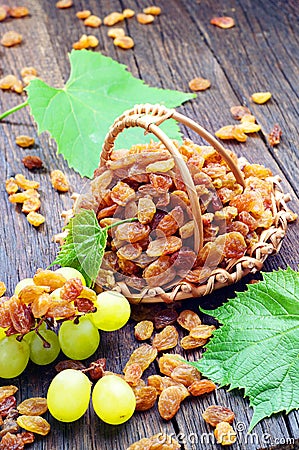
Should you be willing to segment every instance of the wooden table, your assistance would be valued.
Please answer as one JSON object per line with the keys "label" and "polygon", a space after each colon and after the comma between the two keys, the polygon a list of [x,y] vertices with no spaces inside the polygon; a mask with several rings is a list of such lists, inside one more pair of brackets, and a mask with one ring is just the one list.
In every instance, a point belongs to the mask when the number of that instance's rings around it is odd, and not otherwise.
{"label": "wooden table", "polygon": [[[276,1],[266,0],[224,0],[220,2],[205,0],[163,0],[158,2],[164,12],[152,25],[142,26],[132,18],[123,25],[135,42],[134,50],[125,51],[114,47],[111,38],[107,37],[107,26],[90,31],[99,38],[101,52],[127,65],[132,74],[152,86],[188,91],[188,81],[198,75],[210,79],[213,86],[179,109],[213,132],[232,121],[229,107],[239,104],[248,105],[262,127],[262,131],[249,137],[246,143],[227,142],[226,146],[250,161],[266,165],[282,177],[284,190],[291,193],[293,210],[299,212],[298,117],[298,27],[299,22],[298,5],[295,0]],[[49,171],[61,167],[68,175],[74,190],[80,190],[83,181],[74,171],[70,170],[62,157],[57,157],[55,144],[46,133],[39,136],[28,109],[23,109],[0,124],[1,148],[0,158],[1,172],[1,249],[0,256],[1,278],[7,285],[9,294],[13,292],[15,284],[24,277],[31,277],[38,267],[46,267],[55,257],[57,248],[51,237],[62,229],[63,222],[59,215],[72,204],[69,194],[59,195],[50,186]],[[166,422],[160,418],[156,407],[146,413],[138,413],[126,424],[116,427],[106,425],[98,419],[90,408],[85,417],[73,424],[61,424],[48,416],[52,429],[48,437],[37,439],[32,449],[81,449],[122,450],[138,439],[163,431],[181,438],[183,449],[215,449],[220,447],[204,436],[213,431],[202,421],[201,412],[210,404],[223,404],[232,408],[237,416],[238,439],[234,449],[283,448],[299,448],[299,412],[291,412],[288,416],[278,415],[259,423],[249,438],[246,433],[252,412],[247,401],[239,393],[218,389],[215,393],[198,399],[186,400],[173,420]],[[1,73],[18,75],[22,66],[31,65],[36,67],[41,78],[53,86],[61,87],[70,74],[67,52],[71,50],[72,44],[86,31],[82,23],[75,16],[76,11],[87,8],[101,17],[129,6],[139,13],[149,2],[136,0],[118,1],[75,0],[72,8],[65,10],[55,9],[55,1],[39,0],[23,0],[30,10],[31,16],[23,19],[6,20],[0,24],[1,35],[6,31],[14,29],[23,35],[24,41],[20,46],[0,49]],[[45,169],[33,175],[41,184],[42,211],[46,217],[46,223],[37,230],[33,229],[19,209],[9,203],[4,180],[18,172],[31,176],[20,161],[27,154],[39,155],[44,162]],[[138,344],[133,337],[133,321],[119,332],[103,333],[97,357],[106,357],[108,370],[120,372],[132,351]],[[30,365],[25,373],[13,382],[19,386],[19,398],[45,395],[50,381],[55,374],[54,365],[42,368]],[[264,268],[268,271],[289,265],[296,270],[299,260],[299,222],[290,225],[280,253],[268,259]],[[196,310],[199,304],[214,306],[227,299],[236,290],[244,290],[245,280],[233,288],[227,288],[201,300],[185,301],[184,306]],[[235,17],[236,27],[226,31],[210,25],[210,18],[216,15],[226,15]],[[14,93],[0,92],[1,111],[11,108],[25,98]],[[277,122],[283,130],[282,142],[275,148],[269,147],[267,134]],[[15,143],[15,136],[26,133],[35,137],[36,143],[33,149],[20,149]],[[250,97],[253,92],[270,90],[273,95],[272,100],[262,106],[251,102]],[[146,374],[156,373],[157,366],[153,364]],[[199,354],[183,355],[191,359],[197,358]],[[188,130],[183,130],[190,138],[194,137]],[[10,7],[15,3],[9,0]]]}

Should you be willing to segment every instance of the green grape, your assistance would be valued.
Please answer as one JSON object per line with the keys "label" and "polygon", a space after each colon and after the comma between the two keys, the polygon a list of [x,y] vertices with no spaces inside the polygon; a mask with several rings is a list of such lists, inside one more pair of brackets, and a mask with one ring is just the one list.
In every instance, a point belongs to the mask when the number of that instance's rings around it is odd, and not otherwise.
{"label": "green grape", "polygon": [[134,413],[136,405],[136,399],[133,391],[129,384],[119,377],[115,375],[106,375],[99,380],[94,387],[92,395],[92,403],[95,411],[99,418],[108,424],[115,425],[121,424],[127,421]]}
{"label": "green grape", "polygon": [[0,329],[0,340],[1,340],[6,337],[6,335],[5,331],[1,326]]}
{"label": "green grape", "polygon": [[41,365],[45,365],[49,364],[54,361],[57,357],[60,351],[60,347],[58,337],[54,331],[46,329],[39,329],[40,335],[50,344],[49,348],[45,347],[43,342],[41,338],[34,332],[30,340],[30,359],[36,364]]}
{"label": "green grape", "polygon": [[20,292],[24,287],[32,285],[35,285],[33,279],[34,278],[26,278],[20,281],[19,281],[15,287],[15,291],[14,293],[15,295],[19,295]]}
{"label": "green grape", "polygon": [[60,301],[62,300],[60,296],[61,288],[58,288],[56,289],[50,294],[51,298],[55,301]]}
{"label": "green grape", "polygon": [[90,315],[95,326],[101,330],[106,331],[114,331],[119,329],[125,325],[129,319],[131,311],[130,304],[126,298],[121,294],[115,291],[107,291],[100,293],[97,297],[97,301],[93,304],[98,310]]}
{"label": "green grape", "polygon": [[89,319],[87,316],[82,316],[79,320],[78,324],[68,320],[62,323],[58,335],[61,348],[64,354],[69,358],[79,360],[85,359],[92,355],[97,350],[100,340],[100,336],[98,330]]}
{"label": "green grape", "polygon": [[66,280],[68,280],[72,278],[79,278],[82,282],[83,286],[86,286],[86,282],[84,277],[83,276],[77,269],[70,267],[64,267],[57,269],[55,272],[60,274],[65,277]]}
{"label": "green grape", "polygon": [[27,342],[23,340],[20,342],[16,339],[16,335],[11,335],[13,336],[6,337],[0,340],[0,378],[12,378],[16,377],[22,373],[25,369],[27,365],[29,358],[29,347]]}
{"label": "green grape", "polygon": [[49,410],[53,417],[62,422],[72,422],[83,416],[87,409],[90,402],[91,384],[87,376],[78,370],[70,369],[65,369],[54,377],[49,387],[47,395],[47,402]]}

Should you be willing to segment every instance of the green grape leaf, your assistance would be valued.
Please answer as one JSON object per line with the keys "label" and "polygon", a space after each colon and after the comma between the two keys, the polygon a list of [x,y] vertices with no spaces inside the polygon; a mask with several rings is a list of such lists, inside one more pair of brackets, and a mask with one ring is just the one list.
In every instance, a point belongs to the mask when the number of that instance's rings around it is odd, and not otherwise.
{"label": "green grape leaf", "polygon": [[260,420],[275,413],[284,411],[288,414],[291,410],[299,408],[299,274],[291,268],[270,273],[263,273],[264,280],[256,284],[248,285],[247,292],[237,293],[236,297],[212,312],[208,310],[204,312],[215,317],[223,325],[215,332],[213,337],[207,345],[206,350],[201,359],[194,364],[206,376],[222,386],[228,386],[232,389],[237,388],[245,390],[245,396],[249,396],[250,404],[254,410],[249,430],[250,432]]}
{"label": "green grape leaf", "polygon": [[62,246],[56,258],[50,267],[57,264],[63,267],[72,267],[80,271],[86,280],[87,286],[92,286],[97,277],[105,250],[107,241],[107,228],[101,228],[98,223],[96,216],[93,210],[82,210],[73,217],[65,228],[68,232],[65,242]]}
{"label": "green grape leaf", "polygon": [[[58,153],[62,154],[67,161],[69,166],[73,168],[83,176],[91,177],[99,162],[101,148],[109,128],[117,117],[136,104],[147,103],[156,103],[163,104],[170,108],[178,106],[189,99],[194,98],[195,94],[149,87],[141,80],[133,77],[131,73],[127,71],[125,66],[102,54],[84,50],[77,51],[73,50],[70,55],[71,72],[70,77],[63,89],[52,88],[40,79],[32,80],[27,88],[29,105],[33,116],[38,126],[38,132],[48,131],[57,143]],[[134,144],[148,141],[154,135],[144,136],[144,130],[134,128],[122,134],[117,141],[118,148],[124,147],[128,148]],[[170,138],[180,140],[179,128],[176,122],[172,120],[168,120],[161,126]]]}

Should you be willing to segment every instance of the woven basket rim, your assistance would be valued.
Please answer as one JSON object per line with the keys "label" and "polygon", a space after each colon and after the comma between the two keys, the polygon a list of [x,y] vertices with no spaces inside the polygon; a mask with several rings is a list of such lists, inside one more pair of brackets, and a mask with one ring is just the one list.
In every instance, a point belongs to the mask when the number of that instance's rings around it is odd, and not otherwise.
{"label": "woven basket rim", "polygon": [[[290,199],[290,194],[283,194],[279,176],[271,177],[273,183],[272,202],[272,210],[274,217],[274,225],[262,232],[259,241],[253,247],[250,254],[234,260],[229,260],[226,269],[219,267],[212,271],[203,283],[195,284],[185,281],[181,281],[168,292],[161,287],[154,288],[150,287],[145,288],[138,294],[123,281],[118,281],[113,289],[121,293],[129,299],[131,303],[151,303],[164,302],[169,303],[189,298],[205,296],[220,288],[237,282],[249,273],[260,271],[266,258],[271,254],[277,253],[280,249],[283,238],[287,230],[288,222],[294,219],[292,213],[286,204]],[[192,190],[196,192],[192,178],[188,169],[180,154],[169,138],[159,127],[162,122],[172,118],[189,127],[202,137],[216,149],[227,162],[237,181],[244,188],[245,184],[242,172],[227,153],[224,147],[209,133],[194,121],[172,109],[167,108],[161,105],[137,105],[132,109],[124,112],[111,126],[104,142],[99,168],[106,164],[114,148],[114,143],[119,133],[130,127],[142,127],[146,133],[150,132],[157,136],[170,152],[179,166],[182,178],[186,185],[195,222],[201,220],[197,235],[195,233],[195,248],[202,249],[203,231],[198,197],[192,201]],[[191,184],[191,190],[187,189]]]}

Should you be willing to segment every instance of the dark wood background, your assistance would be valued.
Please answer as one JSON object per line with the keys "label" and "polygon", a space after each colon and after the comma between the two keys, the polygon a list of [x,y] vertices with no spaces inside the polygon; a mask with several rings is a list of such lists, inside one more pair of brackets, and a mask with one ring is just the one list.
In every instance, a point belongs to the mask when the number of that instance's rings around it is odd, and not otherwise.
{"label": "dark wood background", "polygon": [[[179,109],[213,132],[225,125],[233,122],[228,108],[240,104],[248,105],[262,127],[262,132],[250,136],[245,144],[227,142],[228,148],[256,163],[265,164],[282,177],[284,189],[292,194],[292,208],[299,212],[298,118],[298,4],[296,0],[224,0],[220,2],[213,0],[163,0],[156,3],[161,6],[163,13],[152,25],[144,26],[131,19],[121,24],[135,41],[135,50],[125,51],[114,47],[112,39],[107,37],[107,27],[88,29],[88,34],[95,34],[101,41],[97,50],[127,65],[132,74],[152,86],[188,91],[188,81],[197,76],[202,76],[211,80],[213,86]],[[28,109],[23,109],[0,124],[1,216],[0,278],[7,284],[9,294],[13,292],[15,284],[24,277],[31,277],[38,267],[46,267],[55,257],[57,250],[51,236],[60,231],[63,223],[60,213],[72,205],[69,193],[60,195],[51,188],[48,172],[59,167],[68,174],[74,191],[81,190],[83,182],[56,153],[55,144],[45,132],[39,137]],[[156,408],[144,413],[138,413],[126,424],[116,427],[106,425],[96,418],[91,408],[82,419],[72,424],[61,424],[48,416],[52,429],[48,437],[39,439],[31,447],[35,449],[81,449],[122,450],[137,439],[163,431],[184,437],[183,449],[217,449],[220,445],[202,443],[202,434],[213,431],[202,421],[201,412],[210,404],[217,403],[229,406],[235,411],[239,430],[235,449],[284,448],[299,448],[299,412],[292,412],[287,416],[277,415],[260,423],[248,439],[246,432],[252,413],[248,402],[238,393],[219,389],[213,394],[196,399],[186,400],[173,420],[167,423],[161,419]],[[30,10],[30,17],[0,22],[0,34],[14,29],[23,35],[23,44],[13,48],[0,47],[0,69],[3,75],[11,73],[19,76],[20,69],[27,65],[35,65],[41,78],[53,86],[60,88],[70,75],[67,54],[73,44],[87,29],[75,16],[75,12],[86,8],[103,18],[108,13],[130,7],[138,12],[150,4],[145,0],[74,1],[74,6],[66,10],[55,9],[55,0],[23,0]],[[37,230],[30,226],[19,208],[9,203],[5,189],[5,179],[20,172],[41,182],[42,213],[46,215],[46,223]],[[133,321],[118,333],[103,333],[97,357],[107,357],[107,369],[120,372],[132,351],[139,344],[133,339]],[[19,387],[19,399],[45,395],[50,381],[55,374],[53,365],[42,369],[30,364],[28,368],[15,382]],[[298,222],[290,226],[279,255],[269,258],[265,265],[266,272],[289,264],[295,270],[299,263]],[[246,286],[244,280],[232,288],[222,290],[204,299],[184,302],[183,306],[197,310],[199,302],[206,307],[219,304]],[[21,160],[25,154],[34,154],[43,158],[45,169],[33,175],[23,167]],[[216,15],[227,15],[235,18],[236,26],[228,31],[210,25],[210,18]],[[23,101],[24,97],[12,93],[0,91],[1,112]],[[265,136],[277,122],[283,130],[281,145],[273,149],[268,144]],[[34,149],[21,149],[15,145],[15,137],[20,134],[29,134],[36,138]],[[251,93],[264,90],[272,92],[273,97],[266,105],[255,105],[250,100]],[[153,364],[146,374],[155,373],[158,368]],[[198,358],[197,353],[183,355],[190,359]],[[187,136],[193,137],[188,130],[183,130]],[[290,438],[294,438],[296,443],[290,444]]]}

